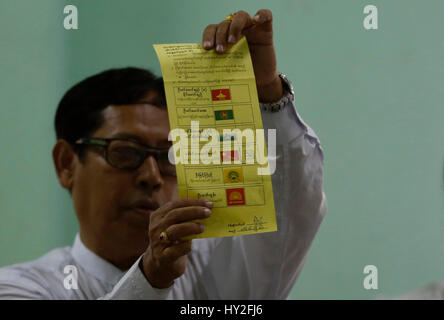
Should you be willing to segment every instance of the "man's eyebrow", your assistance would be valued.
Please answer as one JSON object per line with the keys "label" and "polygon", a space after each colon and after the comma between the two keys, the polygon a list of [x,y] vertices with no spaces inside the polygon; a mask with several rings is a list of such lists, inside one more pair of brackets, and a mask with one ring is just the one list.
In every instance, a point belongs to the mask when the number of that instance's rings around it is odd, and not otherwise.
{"label": "man's eyebrow", "polygon": [[142,99],[137,101],[136,104],[144,104],[153,105],[158,107],[162,107],[166,105],[165,99],[159,96],[157,96],[148,100],[144,99]]}
{"label": "man's eyebrow", "polygon": [[148,147],[170,147],[173,143],[167,139],[162,139],[164,140],[159,141],[158,146],[152,146],[148,144],[139,136],[135,134],[121,132],[111,136],[110,138],[115,139],[128,139],[133,140]]}

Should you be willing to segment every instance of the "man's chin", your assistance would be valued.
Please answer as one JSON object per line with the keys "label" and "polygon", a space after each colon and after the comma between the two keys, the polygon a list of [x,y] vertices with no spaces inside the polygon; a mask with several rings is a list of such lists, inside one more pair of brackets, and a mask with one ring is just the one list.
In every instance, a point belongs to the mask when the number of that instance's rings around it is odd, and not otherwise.
{"label": "man's chin", "polygon": [[114,232],[119,232],[118,238],[119,244],[119,250],[124,256],[124,252],[133,256],[137,259],[141,255],[145,252],[149,244],[148,231],[148,227],[145,228],[138,224],[133,221],[131,221],[124,227]]}
{"label": "man's chin", "polygon": [[133,227],[137,229],[142,229],[147,232],[148,232],[149,223],[150,219],[150,216],[153,211],[153,210],[142,209],[138,208],[129,208],[125,213],[125,220]]}

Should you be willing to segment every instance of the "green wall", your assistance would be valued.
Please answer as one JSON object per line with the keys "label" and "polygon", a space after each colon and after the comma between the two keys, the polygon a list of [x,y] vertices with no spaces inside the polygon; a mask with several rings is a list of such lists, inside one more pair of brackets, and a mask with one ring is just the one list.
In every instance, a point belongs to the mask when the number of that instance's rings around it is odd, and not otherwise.
{"label": "green wall", "polygon": [[74,231],[77,227],[76,222],[68,194],[59,187],[52,164],[51,151],[55,140],[53,120],[58,101],[71,81],[67,76],[66,44],[64,40],[59,14],[64,6],[56,1],[44,1],[0,0],[0,144],[1,148],[0,169],[0,266],[36,258],[52,248],[72,242]]}
{"label": "green wall", "polygon": [[[252,14],[261,8],[270,8],[274,13],[275,36],[279,69],[288,74],[295,87],[297,106],[301,115],[316,131],[322,142],[325,154],[325,188],[329,209],[311,250],[303,271],[291,294],[290,299],[369,299],[400,294],[444,277],[443,170],[444,102],[444,43],[442,39],[444,2],[440,0],[415,1],[411,0],[277,0],[213,1],[205,0],[129,1],[107,0],[85,1],[45,1],[1,0],[0,5],[0,89],[2,101],[0,111],[0,143],[2,150],[0,165],[0,266],[33,259],[54,247],[71,244],[77,227],[69,196],[57,183],[50,154],[54,142],[53,119],[58,100],[69,87],[87,76],[111,67],[136,66],[150,68],[159,74],[160,69],[152,47],[152,43],[200,42],[202,31],[207,24],[219,21],[228,13],[243,9]],[[75,4],[79,11],[79,30],[63,30],[63,4]],[[363,9],[369,3],[379,8],[379,30],[366,31],[363,27]],[[377,265],[379,273],[379,289],[368,291],[363,288],[363,267],[369,264]]]}

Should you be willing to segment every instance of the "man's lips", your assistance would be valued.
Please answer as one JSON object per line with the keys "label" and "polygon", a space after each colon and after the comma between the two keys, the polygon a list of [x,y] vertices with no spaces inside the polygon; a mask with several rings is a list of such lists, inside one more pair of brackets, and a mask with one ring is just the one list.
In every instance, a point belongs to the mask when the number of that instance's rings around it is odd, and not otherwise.
{"label": "man's lips", "polygon": [[132,210],[138,212],[136,213],[145,214],[149,214],[155,210],[145,208],[135,207],[131,207]]}
{"label": "man's lips", "polygon": [[142,214],[148,214],[158,209],[159,207],[159,205],[155,202],[152,200],[141,200],[134,203],[130,206],[131,209]]}

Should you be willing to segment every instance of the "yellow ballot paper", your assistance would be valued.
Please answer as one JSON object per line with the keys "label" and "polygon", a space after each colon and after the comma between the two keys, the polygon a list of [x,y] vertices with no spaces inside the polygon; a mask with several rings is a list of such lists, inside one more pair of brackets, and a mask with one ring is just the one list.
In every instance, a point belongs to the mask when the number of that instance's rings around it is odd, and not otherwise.
{"label": "yellow ballot paper", "polygon": [[170,136],[173,143],[178,183],[178,190],[180,198],[190,198],[207,199],[214,203],[211,218],[198,221],[207,227],[203,233],[188,238],[199,238],[232,236],[277,231],[274,201],[269,167],[263,129],[255,79],[247,42],[244,37],[224,54],[218,54],[213,50],[204,50],[200,44],[172,44],[154,45],[162,70],[167,101],[171,132]]}

